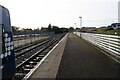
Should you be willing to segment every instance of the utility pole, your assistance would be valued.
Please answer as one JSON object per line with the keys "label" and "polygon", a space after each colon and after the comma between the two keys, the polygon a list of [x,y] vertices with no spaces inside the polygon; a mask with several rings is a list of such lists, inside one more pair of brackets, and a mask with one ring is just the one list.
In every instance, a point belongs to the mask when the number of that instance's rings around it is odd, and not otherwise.
{"label": "utility pole", "polygon": [[75,24],[75,29],[76,27],[76,22]]}
{"label": "utility pole", "polygon": [[80,28],[82,28],[82,17],[78,17],[80,18]]}

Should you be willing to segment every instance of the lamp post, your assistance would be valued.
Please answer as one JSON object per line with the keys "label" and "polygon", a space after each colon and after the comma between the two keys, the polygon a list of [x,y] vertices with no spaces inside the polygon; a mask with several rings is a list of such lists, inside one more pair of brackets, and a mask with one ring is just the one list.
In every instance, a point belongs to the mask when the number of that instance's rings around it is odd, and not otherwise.
{"label": "lamp post", "polygon": [[78,17],[80,18],[80,28],[82,28],[82,17]]}
{"label": "lamp post", "polygon": [[[80,30],[81,32],[82,25],[82,17],[78,17],[80,18]],[[80,38],[82,38],[81,35],[81,33],[80,34]]]}
{"label": "lamp post", "polygon": [[75,24],[75,29],[76,27],[76,22]]}

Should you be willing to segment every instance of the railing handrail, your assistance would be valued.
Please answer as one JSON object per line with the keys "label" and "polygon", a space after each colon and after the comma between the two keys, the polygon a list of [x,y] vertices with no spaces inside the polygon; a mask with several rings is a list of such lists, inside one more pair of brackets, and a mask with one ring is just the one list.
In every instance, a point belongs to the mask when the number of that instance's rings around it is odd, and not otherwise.
{"label": "railing handrail", "polygon": [[75,32],[73,33],[80,37],[93,44],[103,49],[112,54],[120,57],[120,36],[108,35],[101,34],[89,33],[77,32]]}

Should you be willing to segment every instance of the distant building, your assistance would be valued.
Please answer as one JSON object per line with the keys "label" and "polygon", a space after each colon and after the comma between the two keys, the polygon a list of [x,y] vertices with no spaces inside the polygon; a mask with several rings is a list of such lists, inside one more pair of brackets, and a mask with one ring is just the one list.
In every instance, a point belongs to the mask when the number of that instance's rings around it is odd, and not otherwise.
{"label": "distant building", "polygon": [[120,0],[118,3],[118,23],[120,23]]}
{"label": "distant building", "polygon": [[111,24],[111,27],[115,29],[120,29],[120,23],[115,23]]}
{"label": "distant building", "polygon": [[110,25],[108,25],[106,29],[111,30],[116,29],[120,29],[120,23],[113,23]]}

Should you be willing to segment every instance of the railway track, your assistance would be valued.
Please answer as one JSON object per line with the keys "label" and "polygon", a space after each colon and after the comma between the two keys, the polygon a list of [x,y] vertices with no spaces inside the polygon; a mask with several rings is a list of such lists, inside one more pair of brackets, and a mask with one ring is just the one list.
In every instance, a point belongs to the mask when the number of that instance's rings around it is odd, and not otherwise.
{"label": "railway track", "polygon": [[65,34],[60,34],[62,35],[58,35],[54,37],[53,37],[41,42],[41,43],[33,45],[23,49],[23,50],[21,49],[16,51],[15,55],[16,67],[16,73],[13,79],[16,80],[20,80],[24,78],[34,67],[35,69],[35,67],[45,56],[59,41],[64,35],[65,37]]}
{"label": "railway track", "polygon": [[28,46],[28,44],[21,47],[15,48],[15,53],[17,53],[21,52],[21,51],[26,49],[27,48],[35,45],[42,42],[47,40],[51,38],[47,38],[47,39],[40,40],[29,44]]}
{"label": "railway track", "polygon": [[46,40],[38,44],[33,45],[26,48],[20,51],[15,52],[15,58],[17,67],[21,62],[25,61],[25,59],[26,59],[33,55],[33,53],[35,53],[40,49],[47,43],[52,39],[47,39],[49,40]]}

